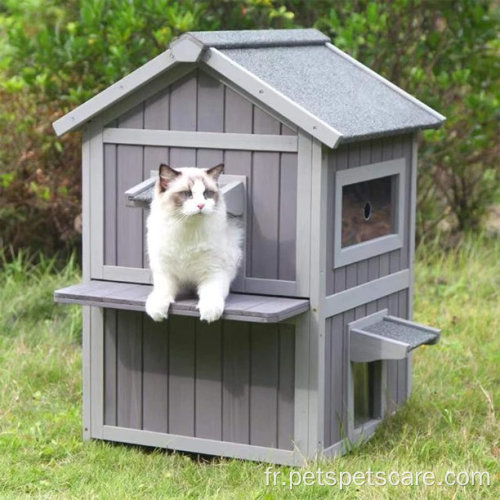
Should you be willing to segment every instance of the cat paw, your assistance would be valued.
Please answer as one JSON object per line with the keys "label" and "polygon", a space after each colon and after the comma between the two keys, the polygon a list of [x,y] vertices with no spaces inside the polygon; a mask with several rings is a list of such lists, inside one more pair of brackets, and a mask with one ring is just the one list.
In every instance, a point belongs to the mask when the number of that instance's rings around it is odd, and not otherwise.
{"label": "cat paw", "polygon": [[163,299],[152,293],[148,297],[146,301],[146,307],[145,305],[146,312],[154,321],[159,322],[163,320],[168,318],[168,311],[171,301],[171,300],[163,298]]}
{"label": "cat paw", "polygon": [[200,320],[205,321],[209,323],[213,322],[221,318],[224,310],[224,299],[216,299],[212,298],[211,300],[200,301],[197,306],[200,312]]}

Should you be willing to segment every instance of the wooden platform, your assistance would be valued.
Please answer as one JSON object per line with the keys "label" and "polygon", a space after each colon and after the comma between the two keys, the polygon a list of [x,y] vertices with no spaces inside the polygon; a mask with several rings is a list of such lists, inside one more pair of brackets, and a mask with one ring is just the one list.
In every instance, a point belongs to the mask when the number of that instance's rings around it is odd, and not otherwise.
{"label": "wooden platform", "polygon": [[[140,311],[144,311],[146,299],[152,289],[152,285],[145,285],[100,281],[91,281],[90,283],[75,285],[55,291],[54,297],[56,302],[94,306],[106,308]],[[276,323],[303,313],[309,310],[309,299],[285,298],[270,296],[235,294],[230,294],[227,298],[223,318],[229,320],[263,323]],[[173,303],[170,308],[170,315],[189,316],[199,317],[199,313],[196,308],[197,298],[184,298]]]}

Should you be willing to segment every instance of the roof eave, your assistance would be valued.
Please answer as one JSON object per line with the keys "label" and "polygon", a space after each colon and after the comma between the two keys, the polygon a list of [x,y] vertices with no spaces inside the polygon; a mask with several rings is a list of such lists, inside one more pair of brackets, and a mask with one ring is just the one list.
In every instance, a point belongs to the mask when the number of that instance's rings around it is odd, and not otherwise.
{"label": "roof eave", "polygon": [[98,114],[129,95],[152,80],[160,74],[166,71],[179,62],[175,57],[173,52],[169,49],[159,55],[120,80],[68,113],[63,116],[53,123],[53,127],[57,135],[59,136],[78,129]]}
{"label": "roof eave", "polygon": [[438,122],[438,121],[432,124],[414,125],[407,127],[384,130],[379,132],[347,136],[343,136],[340,141],[338,145],[363,141],[382,138],[391,136],[407,134],[418,132],[422,130],[431,129],[437,129],[441,127],[446,120],[445,118]]}
{"label": "roof eave", "polygon": [[[417,106],[432,116],[433,116],[436,121],[436,127],[439,127],[446,119],[446,117],[405,91],[382,76],[336,47],[330,43],[326,43],[327,47],[338,55],[372,76]],[[427,128],[434,127],[434,125],[432,125]]]}

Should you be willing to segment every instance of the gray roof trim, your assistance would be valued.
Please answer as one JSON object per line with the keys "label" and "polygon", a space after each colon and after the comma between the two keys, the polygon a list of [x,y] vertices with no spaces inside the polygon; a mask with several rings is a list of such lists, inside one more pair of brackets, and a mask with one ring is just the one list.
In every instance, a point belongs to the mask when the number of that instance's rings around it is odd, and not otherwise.
{"label": "gray roof trim", "polygon": [[206,47],[210,47],[219,49],[254,48],[280,46],[323,45],[331,39],[316,29],[289,29],[275,30],[269,29],[267,30],[204,31],[194,32],[189,32],[186,34],[194,38],[200,42]]}
{"label": "gray roof trim", "polygon": [[227,78],[251,95],[323,143],[332,148],[336,147],[343,136],[340,132],[286,96],[220,51],[214,48],[210,48],[203,57],[203,61],[214,70]]}
{"label": "gray roof trim", "polygon": [[138,88],[144,85],[177,63],[171,51],[167,50],[134,71],[76,108],[63,116],[53,123],[53,128],[58,136],[77,129],[83,124],[112,105],[130,94]]}
{"label": "gray roof trim", "polygon": [[437,128],[447,119],[445,117],[416,98],[406,92],[405,91],[355,59],[336,47],[332,44],[328,42],[325,45],[339,56],[345,59],[357,67],[363,70],[380,81],[399,94],[418,106],[429,114],[441,121],[433,127],[425,127],[428,128]]}

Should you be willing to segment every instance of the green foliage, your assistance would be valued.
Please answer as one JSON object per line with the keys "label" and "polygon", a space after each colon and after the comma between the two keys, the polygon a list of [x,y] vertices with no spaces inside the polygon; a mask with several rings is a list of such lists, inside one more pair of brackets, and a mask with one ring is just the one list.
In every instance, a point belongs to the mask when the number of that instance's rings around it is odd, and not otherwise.
{"label": "green foliage", "polygon": [[[498,355],[500,351],[498,293],[500,240],[473,235],[452,252],[444,252],[441,240],[424,243],[417,250],[415,319],[442,328],[442,337],[438,345],[419,348],[416,353],[412,397],[399,413],[387,420],[368,443],[337,459],[308,464],[307,471],[381,471],[433,471],[440,480],[446,471],[490,471],[491,486],[392,486],[379,487],[350,485],[342,491],[332,486],[302,485],[289,492],[289,485],[265,486],[265,472],[268,464],[237,460],[197,458],[191,455],[96,441],[81,442],[81,307],[53,304],[53,289],[79,281],[79,271],[72,260],[57,274],[53,272],[55,262],[43,259],[36,267],[24,254],[9,262],[0,261],[0,497],[5,498],[270,498],[299,498],[386,499],[499,498],[498,477],[499,430],[494,408],[499,404]],[[292,468],[275,466],[285,480]]]}
{"label": "green foliage", "polygon": [[189,30],[243,29],[314,26],[330,36],[337,46],[447,116],[447,123],[439,131],[428,131],[421,135],[418,226],[422,234],[434,234],[438,222],[444,219],[450,230],[478,229],[487,206],[498,199],[499,169],[495,167],[499,152],[496,137],[496,113],[499,106],[498,10],[493,3],[485,0],[460,0],[456,2],[425,0],[313,0],[204,0],[4,0],[0,5],[0,128],[0,221],[4,243],[52,251],[62,247],[70,250],[78,246],[78,233],[73,223],[80,210],[78,200],[80,195],[78,134],[56,139],[50,127],[51,122],[164,50],[172,38]]}
{"label": "green foliage", "polygon": [[421,232],[429,232],[445,215],[451,215],[450,223],[460,230],[477,229],[486,209],[498,193],[499,170],[496,166],[498,155],[496,116],[499,105],[499,45],[497,37],[498,15],[491,2],[472,0],[453,2],[426,0],[397,0],[378,2],[351,0],[329,10],[327,15],[318,19],[315,26],[332,35],[335,44],[447,117],[447,123],[438,131],[426,131],[421,146],[418,224]]}

